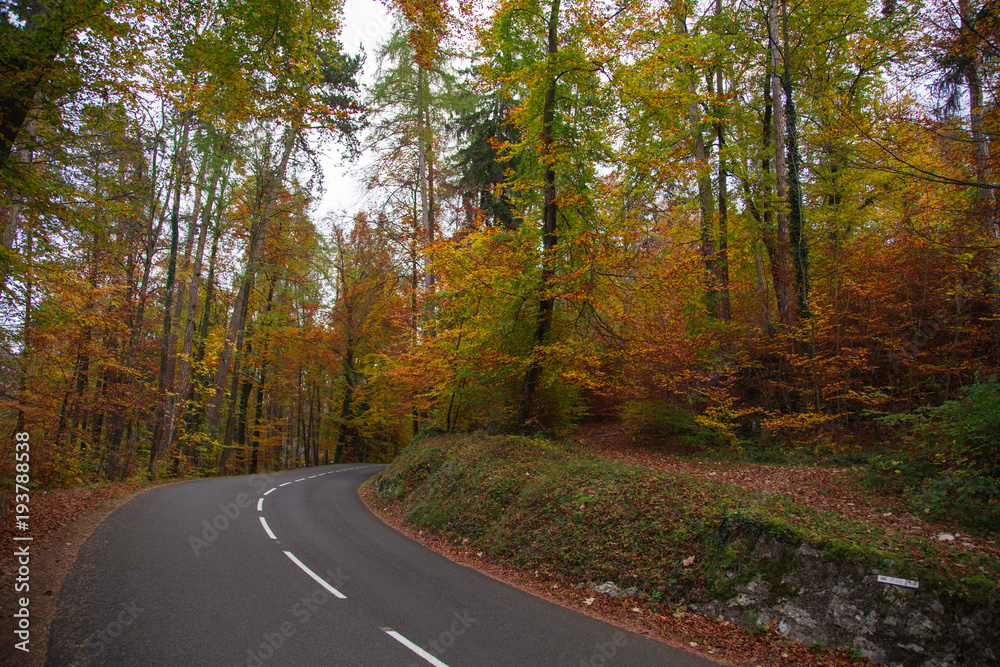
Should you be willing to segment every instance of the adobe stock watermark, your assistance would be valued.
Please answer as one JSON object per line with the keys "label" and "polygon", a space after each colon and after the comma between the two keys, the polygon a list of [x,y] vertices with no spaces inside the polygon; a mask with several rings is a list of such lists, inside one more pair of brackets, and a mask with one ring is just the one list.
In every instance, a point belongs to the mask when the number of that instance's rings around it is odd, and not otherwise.
{"label": "adobe stock watermark", "polygon": [[388,13],[384,14],[368,13],[365,18],[363,26],[357,21],[349,21],[341,40],[348,45],[362,45],[366,44],[375,48],[390,34],[393,22],[392,16]]}
{"label": "adobe stock watermark", "polygon": [[[243,492],[238,492],[232,502],[218,504],[220,512],[210,519],[203,520],[196,533],[189,533],[188,541],[195,555],[199,556],[202,550],[209,547],[244,514],[246,510],[252,506],[254,501],[250,494]],[[245,482],[259,495],[270,487],[264,476],[258,475],[251,475]]]}
{"label": "adobe stock watermark", "polygon": [[628,642],[628,637],[624,632],[618,631],[613,633],[607,642],[599,641],[595,644],[595,652],[588,658],[581,658],[578,664],[581,667],[602,667],[610,662]]}
{"label": "adobe stock watermark", "polygon": [[110,622],[103,628],[89,635],[83,645],[92,652],[78,665],[90,665],[103,654],[107,648],[113,644],[139,616],[145,610],[133,602],[120,604],[120,610]]}
{"label": "adobe stock watermark", "polygon": [[[328,601],[332,594],[324,588],[317,588],[293,604],[289,610],[289,619],[282,622],[272,632],[265,632],[256,646],[247,649],[245,655],[239,658],[240,662],[236,663],[235,667],[261,667],[276,654],[297,631],[298,627],[308,623]],[[325,572],[326,581],[337,588],[351,579],[338,567],[335,571],[328,568]]]}
{"label": "adobe stock watermark", "polygon": [[[453,620],[447,628],[435,637],[428,639],[425,643],[426,649],[436,657],[442,659],[446,656],[449,650],[461,636],[465,634],[478,620],[467,611],[452,613]],[[410,662],[407,667],[421,667],[420,665]]]}

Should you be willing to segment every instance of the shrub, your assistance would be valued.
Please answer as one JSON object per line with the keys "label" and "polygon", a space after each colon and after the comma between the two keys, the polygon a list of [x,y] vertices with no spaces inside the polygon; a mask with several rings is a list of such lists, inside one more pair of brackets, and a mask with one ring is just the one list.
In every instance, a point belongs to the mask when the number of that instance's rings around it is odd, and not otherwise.
{"label": "shrub", "polygon": [[661,401],[631,401],[624,406],[622,413],[623,420],[635,433],[646,436],[661,437],[686,436],[694,434],[698,428],[694,413],[676,405]]}
{"label": "shrub", "polygon": [[898,432],[904,451],[877,456],[869,465],[865,483],[869,488],[904,495],[911,501],[917,511],[926,516],[949,519],[979,531],[1000,532],[1000,384],[995,376],[961,389],[959,397],[936,407],[922,408],[910,413],[883,416],[880,421]]}
{"label": "shrub", "polygon": [[939,445],[951,458],[950,464],[972,469],[988,477],[1000,480],[1000,385],[995,375],[984,382],[978,382],[971,387],[962,387],[960,398],[928,410],[928,419],[935,429]]}

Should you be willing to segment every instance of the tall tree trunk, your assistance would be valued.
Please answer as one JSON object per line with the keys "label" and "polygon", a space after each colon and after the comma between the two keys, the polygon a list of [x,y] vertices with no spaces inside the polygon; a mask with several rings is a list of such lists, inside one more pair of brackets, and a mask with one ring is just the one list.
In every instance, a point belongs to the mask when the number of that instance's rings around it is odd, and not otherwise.
{"label": "tall tree trunk", "polygon": [[[149,209],[143,239],[143,251],[144,255],[141,280],[137,290],[128,292],[129,309],[126,321],[128,340],[124,356],[125,367],[130,371],[135,368],[140,350],[140,335],[143,327],[146,306],[149,295],[149,285],[151,272],[156,250],[166,218],[172,190],[168,186],[162,206],[158,207],[159,199],[163,193],[150,185],[149,196]],[[123,415],[123,423],[116,425],[112,432],[111,445],[115,448],[119,447],[124,436],[129,440],[129,448],[127,452],[123,452],[121,460],[109,460],[107,476],[113,480],[119,471],[125,474],[134,453],[134,441],[139,431],[139,425],[134,411],[130,411],[130,421],[126,423]],[[150,174],[150,183],[156,183],[159,140],[154,145]],[[169,171],[166,181],[170,183],[174,180],[173,171]]]}
{"label": "tall tree trunk", "polygon": [[[706,284],[705,303],[707,310],[713,317],[718,317],[718,292],[716,284],[714,218],[709,158],[705,143],[701,113],[696,94],[696,76],[693,66],[689,63],[684,63],[683,68],[689,81],[688,86],[689,101],[687,111],[688,121],[691,126],[692,150],[698,174],[698,191],[700,222],[700,244]],[[675,27],[679,35],[686,36],[688,32],[685,15],[681,9],[675,15]]]}
{"label": "tall tree trunk", "polygon": [[[994,356],[1000,360],[1000,226],[997,218],[995,193],[991,187],[992,173],[990,162],[990,138],[984,126],[983,113],[983,86],[978,57],[972,57],[966,66],[964,74],[969,91],[970,129],[975,149],[975,173],[979,184],[977,204],[989,247],[986,251],[987,265],[986,287],[994,319]],[[977,29],[974,25],[977,13],[969,5],[969,0],[959,0],[962,39],[966,43],[974,43]]]}
{"label": "tall tree trunk", "polygon": [[165,288],[163,325],[160,356],[160,368],[153,436],[151,441],[148,473],[151,479],[156,479],[156,464],[160,454],[165,448],[164,440],[166,429],[166,416],[170,413],[171,397],[173,387],[174,365],[175,357],[171,348],[173,304],[179,235],[179,208],[184,169],[187,159],[187,143],[190,125],[189,118],[185,115],[181,131],[174,176],[174,198],[171,216],[171,241]]}
{"label": "tall tree trunk", "polygon": [[777,233],[775,241],[775,257],[776,269],[775,290],[780,323],[787,327],[793,326],[795,320],[792,302],[792,283],[789,244],[789,224],[786,210],[788,195],[785,136],[785,118],[781,77],[782,57],[780,47],[779,0],[772,0],[769,9],[769,36],[771,56],[771,87],[774,154],[776,202],[774,211],[777,222]]}
{"label": "tall tree trunk", "polygon": [[541,137],[542,143],[542,159],[545,165],[543,193],[544,197],[542,270],[531,359],[523,382],[517,410],[517,423],[522,430],[527,429],[534,412],[535,397],[542,373],[542,366],[539,356],[547,340],[552,323],[555,299],[552,289],[555,275],[554,262],[554,249],[558,241],[557,209],[554,161],[555,145],[553,135],[557,79],[556,56],[558,52],[558,32],[560,0],[552,0],[548,23],[547,58],[546,76],[547,84],[543,105]]}
{"label": "tall tree trunk", "polygon": [[[7,278],[13,272],[7,257],[15,257],[14,246],[20,224],[20,213],[23,200],[20,195],[10,191],[7,196],[14,195],[11,204],[0,209],[0,222],[2,222],[2,229],[0,229],[0,246],[5,251],[0,255],[3,259],[3,264],[0,264],[0,296],[7,290]],[[33,159],[33,151],[21,149],[15,152],[18,163],[30,164]]]}
{"label": "tall tree trunk", "polygon": [[30,230],[26,230],[24,237],[24,248],[25,256],[28,266],[25,274],[24,293],[24,314],[22,324],[22,335],[20,361],[18,372],[18,389],[17,432],[25,432],[25,414],[27,391],[28,362],[31,351],[32,306],[34,281],[31,266],[33,254],[33,236]]}
{"label": "tall tree trunk", "polygon": [[246,323],[247,305],[254,282],[259,260],[278,198],[279,192],[297,136],[297,130],[290,128],[286,131],[282,156],[276,170],[270,174],[264,206],[254,230],[250,244],[245,271],[241,287],[237,295],[215,378],[215,394],[206,414],[206,429],[210,434],[218,429],[219,413],[223,399],[225,382],[234,345]]}
{"label": "tall tree trunk", "polygon": [[[421,213],[421,227],[425,237],[425,243],[428,248],[434,241],[434,234],[432,208],[433,197],[431,189],[432,185],[429,158],[431,149],[429,137],[430,133],[428,108],[427,73],[423,65],[418,65],[417,131],[418,139],[418,182]],[[425,260],[424,273],[424,288],[430,288],[434,280],[429,264]]]}
{"label": "tall tree trunk", "polygon": [[787,0],[782,0],[783,75],[782,80],[785,102],[784,110],[787,134],[786,139],[788,179],[788,200],[789,240],[795,272],[795,278],[798,316],[804,318],[810,317],[808,305],[808,248],[804,234],[804,215],[800,179],[800,168],[801,160],[798,147],[797,116],[794,100],[794,88],[791,78],[790,57],[788,35]]}
{"label": "tall tree trunk", "polygon": [[[260,353],[261,355],[260,382],[257,393],[257,403],[255,409],[252,460],[250,474],[256,473],[259,444],[259,426],[268,361],[268,346],[269,342],[268,329],[268,316],[272,309],[275,290],[278,278],[274,277],[270,283],[265,307],[261,321],[261,326],[263,330]],[[245,417],[241,425],[247,421]]]}
{"label": "tall tree trunk", "polygon": [[309,415],[308,428],[309,436],[307,440],[307,445],[305,455],[305,466],[313,465],[314,458],[314,453],[318,448],[315,442],[316,438],[315,423],[315,414],[314,409],[315,407],[313,394],[314,382],[311,382],[307,388],[309,407]]}
{"label": "tall tree trunk", "polygon": [[[173,406],[170,421],[170,428],[173,429],[180,416],[183,401],[187,399],[190,388],[191,367],[198,299],[204,254],[209,228],[212,222],[212,213],[216,198],[216,192],[221,177],[222,183],[218,196],[221,201],[227,184],[226,178],[215,169],[211,179],[205,206],[201,213],[197,245],[188,290],[187,312],[184,336],[180,358],[181,362],[177,379],[177,398]],[[211,306],[210,300],[206,299],[206,315]],[[203,345],[201,351],[202,356],[204,352]]]}
{"label": "tall tree trunk", "polygon": [[[74,394],[70,420],[69,443],[72,444],[81,434],[81,420],[86,424],[86,417],[80,414],[86,410],[92,409],[93,406],[83,407],[85,393],[89,387],[89,377],[94,324],[88,321],[83,327],[79,344],[75,371]],[[98,266],[99,261],[98,250],[100,246],[98,234],[95,230],[92,241],[93,246],[89,253],[89,264],[87,290],[87,297],[84,307],[84,312],[90,315],[95,307],[95,294],[97,290]],[[86,448],[86,442],[81,439],[80,448]]]}
{"label": "tall tree trunk", "polygon": [[[222,440],[222,450],[220,458],[219,471],[220,476],[226,474],[227,468],[231,454],[233,436],[237,417],[237,392],[240,386],[241,374],[241,364],[244,354],[248,355],[252,352],[252,346],[250,342],[246,343],[244,352],[244,338],[246,334],[252,335],[252,331],[244,327],[237,332],[236,351],[234,356],[230,390],[228,394],[229,398],[226,424]],[[248,309],[249,299],[244,304],[244,311]],[[245,321],[248,313],[244,312],[241,318]]]}
{"label": "tall tree trunk", "polygon": [[[246,468],[245,455],[245,448],[247,444],[247,430],[248,418],[249,398],[253,388],[253,382],[249,372],[244,372],[240,379],[240,393],[238,406],[235,411],[237,415],[236,423],[235,446],[240,455],[239,462],[239,469],[244,473]],[[247,347],[248,353],[250,349],[249,342]]]}
{"label": "tall tree trunk", "polygon": [[252,455],[249,474],[256,474],[258,470],[261,447],[261,427],[262,408],[264,401],[264,393],[267,380],[267,365],[268,367],[266,340],[263,351],[263,358],[261,366],[258,388],[256,394],[256,398],[254,416],[254,429],[252,434],[253,444]]}
{"label": "tall tree trunk", "polygon": [[349,427],[354,399],[353,393],[355,378],[355,370],[353,364],[354,344],[352,339],[348,336],[346,352],[342,360],[342,373],[344,380],[344,393],[342,401],[338,431],[337,443],[335,448],[334,459],[335,464],[342,462],[342,457],[349,437],[353,436],[353,429]]}
{"label": "tall tree trunk", "polygon": [[341,371],[344,384],[344,391],[339,419],[337,440],[334,455],[334,463],[341,463],[348,437],[353,440],[354,431],[349,425],[352,416],[356,375],[354,364],[355,342],[352,335],[354,318],[353,300],[348,297],[347,273],[344,258],[344,244],[341,237],[338,233],[337,242],[338,273],[340,278],[340,291],[343,298],[346,335],[345,349],[342,356]]}
{"label": "tall tree trunk", "polygon": [[[411,345],[414,351],[419,344],[419,318],[417,292],[419,282],[417,268],[418,251],[417,246],[417,232],[415,228],[410,243],[410,266],[411,270],[410,279],[411,338]],[[411,418],[411,430],[413,438],[418,435],[420,428],[420,412],[416,403],[415,391],[410,395],[413,404]],[[417,220],[414,216],[414,226]]]}
{"label": "tall tree trunk", "polygon": [[[718,101],[716,107],[716,131],[718,147],[718,250],[714,265],[716,287],[718,294],[716,313],[717,318],[726,321],[731,320],[731,307],[729,283],[728,242],[728,172],[725,151],[726,144],[724,119],[725,109],[724,101],[725,87],[721,63],[716,70],[716,95]],[[722,20],[722,0],[716,0],[715,10],[717,23]],[[721,33],[723,28],[719,24],[716,29]]]}
{"label": "tall tree trunk", "polygon": [[835,326],[834,343],[834,351],[836,355],[840,355],[842,326],[841,322],[840,305],[842,262],[842,239],[840,215],[840,209],[842,197],[838,185],[839,164],[830,149],[830,193],[827,199],[827,204],[830,210],[829,216],[833,224],[834,257],[833,294],[833,313]]}
{"label": "tall tree trunk", "polygon": [[[763,85],[764,101],[764,112],[762,122],[762,142],[763,156],[761,160],[761,171],[765,188],[765,199],[767,203],[760,212],[755,215],[760,231],[760,241],[767,256],[772,286],[776,292],[780,279],[780,271],[778,270],[777,251],[774,228],[774,208],[773,201],[774,195],[771,180],[771,162],[769,156],[769,150],[772,144],[773,124],[773,111],[771,77],[769,72]],[[767,333],[773,333],[775,329],[771,315],[769,291],[761,290],[762,300],[761,304],[763,320]]]}
{"label": "tall tree trunk", "polygon": [[[205,463],[204,454],[207,450],[209,444],[203,428],[206,414],[206,402],[205,395],[212,377],[202,364],[206,351],[208,332],[211,322],[215,291],[215,270],[219,241],[224,227],[221,222],[225,198],[220,195],[217,199],[217,209],[213,231],[213,238],[209,261],[209,269],[206,281],[206,293],[201,320],[195,346],[194,361],[198,389],[200,398],[194,401],[194,387],[188,390],[195,408],[186,418],[185,426],[189,435],[201,430],[201,448],[197,455],[197,468],[203,471]],[[198,447],[193,438],[191,455],[195,457],[195,451]]]}

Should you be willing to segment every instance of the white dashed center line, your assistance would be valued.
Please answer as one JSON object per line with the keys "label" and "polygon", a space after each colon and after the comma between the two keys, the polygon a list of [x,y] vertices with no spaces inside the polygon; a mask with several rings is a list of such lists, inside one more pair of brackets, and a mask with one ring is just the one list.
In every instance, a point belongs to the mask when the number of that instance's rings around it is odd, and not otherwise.
{"label": "white dashed center line", "polygon": [[448,667],[448,665],[437,658],[432,654],[426,651],[419,646],[413,643],[397,632],[383,626],[382,630],[422,658],[430,664],[436,667]]}
{"label": "white dashed center line", "polygon": [[327,582],[317,575],[299,560],[295,555],[288,551],[283,551],[287,556],[308,575],[323,587],[335,596],[342,599],[346,599],[346,596],[339,591],[328,584]]}
{"label": "white dashed center line", "polygon": [[[406,646],[429,663],[438,667],[448,667],[447,665],[397,633],[387,628],[383,628],[388,634]],[[333,587],[311,570],[289,551],[284,551],[285,555],[308,575],[333,595],[342,599],[346,599],[345,595]],[[258,500],[257,511],[262,513],[264,496],[268,495],[278,488],[317,477],[352,470],[362,466],[320,473],[283,483],[266,491]],[[278,540],[268,525],[264,516],[259,516],[260,523],[271,539]]]}
{"label": "white dashed center line", "polygon": [[276,537],[269,527],[264,517],[262,515],[259,519],[264,529],[268,535],[272,539],[277,539]]}

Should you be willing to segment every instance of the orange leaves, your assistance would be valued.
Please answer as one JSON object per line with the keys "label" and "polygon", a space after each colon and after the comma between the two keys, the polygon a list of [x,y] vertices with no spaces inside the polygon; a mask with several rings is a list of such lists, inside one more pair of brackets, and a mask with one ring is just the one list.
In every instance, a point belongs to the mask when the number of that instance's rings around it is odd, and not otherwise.
{"label": "orange leaves", "polygon": [[390,0],[389,7],[394,6],[411,26],[408,37],[415,50],[415,58],[420,67],[426,70],[430,70],[437,56],[441,41],[447,36],[451,17],[446,0]]}

